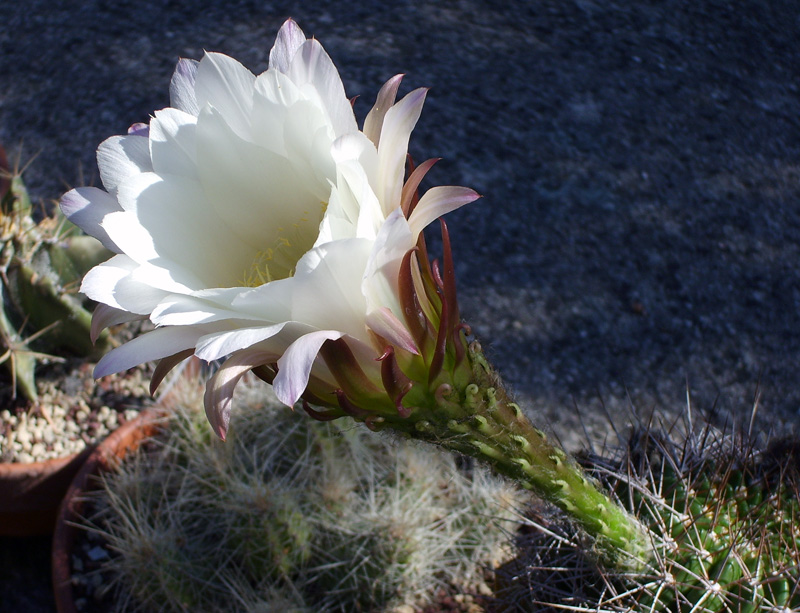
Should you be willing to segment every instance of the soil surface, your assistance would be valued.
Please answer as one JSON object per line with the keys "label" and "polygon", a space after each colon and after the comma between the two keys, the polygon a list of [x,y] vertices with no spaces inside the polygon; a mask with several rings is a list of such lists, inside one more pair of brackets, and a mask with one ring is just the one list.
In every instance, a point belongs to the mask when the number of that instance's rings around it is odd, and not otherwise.
{"label": "soil surface", "polygon": [[[266,70],[269,48],[282,21],[289,16],[323,43],[339,68],[349,95],[360,95],[355,112],[363,119],[380,85],[396,72],[406,73],[402,92],[426,85],[432,88],[410,146],[414,158],[443,157],[429,176],[433,184],[470,185],[485,197],[448,217],[455,254],[462,312],[523,404],[573,446],[581,438],[576,405],[596,438],[606,435],[605,413],[625,424],[630,406],[671,416],[684,410],[688,383],[696,413],[714,408],[717,420],[747,420],[757,390],[761,393],[759,423],[782,431],[800,420],[800,83],[800,4],[786,0],[607,2],[580,0],[409,2],[276,1],[176,2],[0,0],[0,142],[30,165],[24,176],[34,198],[55,199],[67,185],[97,182],[93,154],[98,143],[168,104],[168,81],[178,56],[199,58],[204,49],[230,53],[255,72]],[[0,610],[36,613],[52,610],[43,541],[1,542]]]}

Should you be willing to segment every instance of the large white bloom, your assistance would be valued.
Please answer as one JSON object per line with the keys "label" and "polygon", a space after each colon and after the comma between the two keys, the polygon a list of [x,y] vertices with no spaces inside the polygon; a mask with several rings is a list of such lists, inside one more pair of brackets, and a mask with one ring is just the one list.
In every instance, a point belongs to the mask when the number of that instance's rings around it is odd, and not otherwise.
{"label": "large white bloom", "polygon": [[318,354],[324,341],[344,338],[355,353],[372,360],[387,342],[415,354],[417,346],[404,321],[398,296],[398,271],[404,255],[413,248],[423,227],[441,215],[478,197],[471,189],[440,186],[427,191],[409,215],[409,202],[428,164],[403,184],[408,141],[427,93],[420,88],[394,103],[401,76],[388,80],[360,131],[336,68],[317,40],[308,39],[291,19],[281,29],[270,55],[268,71],[256,76],[230,57],[208,52],[201,61],[180,60],[170,84],[171,107],[155,112],[148,126],[133,127],[128,135],[111,137],[98,147],[98,164],[105,191],[93,187],[73,189],[62,198],[61,207],[70,219],[117,254],[85,275],[81,291],[100,303],[94,318],[94,334],[111,324],[147,317],[158,327],[112,351],[98,363],[95,373],[98,377],[161,358],[156,383],[170,367],[192,354],[209,361],[227,358],[218,374],[209,381],[206,402],[212,423],[223,436],[232,390],[241,375],[253,367],[278,362],[274,386],[280,399],[291,406],[302,394],[311,378],[334,381]]}

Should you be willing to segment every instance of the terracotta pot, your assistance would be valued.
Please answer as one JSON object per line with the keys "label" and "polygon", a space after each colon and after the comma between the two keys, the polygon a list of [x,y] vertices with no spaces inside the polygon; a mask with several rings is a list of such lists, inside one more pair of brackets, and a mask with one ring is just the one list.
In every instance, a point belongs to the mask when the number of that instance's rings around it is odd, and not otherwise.
{"label": "terracotta pot", "polygon": [[72,590],[71,575],[71,552],[79,529],[75,524],[81,517],[85,501],[85,493],[95,487],[94,478],[100,474],[116,467],[126,454],[136,450],[144,440],[157,432],[164,424],[165,409],[159,406],[145,410],[135,419],[121,426],[96,446],[87,458],[69,486],[58,511],[53,539],[52,560],[52,577],[57,613],[77,613]]}
{"label": "terracotta pot", "polygon": [[60,458],[31,463],[0,463],[0,536],[8,536],[23,537],[49,534],[53,531],[59,506],[72,480],[93,449],[93,445],[79,453]]}

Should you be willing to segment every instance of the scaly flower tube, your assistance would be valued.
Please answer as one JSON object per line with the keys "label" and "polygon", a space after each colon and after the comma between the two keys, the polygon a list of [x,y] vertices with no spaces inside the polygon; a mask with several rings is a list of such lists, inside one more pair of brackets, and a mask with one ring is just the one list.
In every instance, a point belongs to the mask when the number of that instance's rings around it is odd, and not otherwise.
{"label": "scaly flower tube", "polygon": [[255,76],[228,56],[208,52],[201,61],[180,60],[170,86],[172,107],[156,112],[147,126],[140,124],[100,145],[97,157],[104,188],[76,188],[62,197],[61,206],[67,217],[118,255],[87,273],[81,290],[100,304],[93,318],[93,336],[112,324],[148,317],[157,328],[111,351],[96,365],[97,377],[159,359],[151,385],[154,390],[169,370],[192,353],[205,361],[225,360],[206,387],[205,406],[210,423],[219,437],[225,438],[234,387],[249,370],[272,384],[279,399],[291,407],[301,398],[309,414],[320,420],[350,415],[373,429],[389,428],[483,459],[573,514],[621,566],[648,548],[637,524],[586,480],[579,468],[532,426],[508,397],[459,316],[447,228],[443,225],[444,265],[429,264],[422,229],[435,219],[479,197],[464,187],[433,187],[418,198],[418,185],[436,160],[418,165],[404,181],[409,136],[420,114],[427,90],[416,89],[395,103],[401,75],[387,81],[360,131],[338,72],[320,44],[289,19],[280,30],[265,73]]}

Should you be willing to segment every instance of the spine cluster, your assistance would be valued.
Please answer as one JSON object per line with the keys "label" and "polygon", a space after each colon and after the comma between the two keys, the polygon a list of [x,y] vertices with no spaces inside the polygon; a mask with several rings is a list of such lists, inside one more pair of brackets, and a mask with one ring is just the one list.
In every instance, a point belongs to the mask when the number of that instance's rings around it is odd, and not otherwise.
{"label": "spine cluster", "polygon": [[91,316],[77,295],[79,280],[90,267],[107,257],[109,253],[94,239],[83,235],[63,217],[43,215],[38,223],[34,218],[34,211],[20,174],[9,170],[4,151],[0,148],[0,360],[11,375],[13,395],[19,392],[30,401],[36,401],[35,367],[39,361],[60,359],[53,355],[72,354],[89,358],[98,357],[111,348],[108,333],[101,334],[95,346],[90,339]]}
{"label": "spine cluster", "polygon": [[601,612],[754,613],[761,611],[786,612],[800,610],[800,496],[798,466],[800,447],[795,441],[779,441],[758,448],[749,437],[726,437],[710,428],[679,441],[671,435],[646,429],[637,431],[617,459],[590,457],[587,468],[603,475],[606,483],[648,529],[655,546],[655,556],[642,572],[635,575],[598,570],[585,556],[579,539],[571,527],[540,515],[532,524],[549,526],[548,533],[537,531],[520,541],[519,558],[500,574],[502,587],[498,594],[509,606],[503,610],[537,611],[569,601],[572,610]]}

